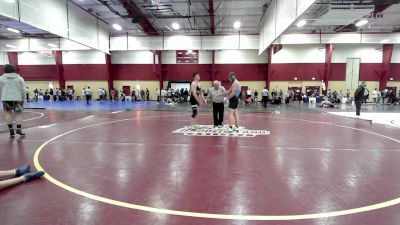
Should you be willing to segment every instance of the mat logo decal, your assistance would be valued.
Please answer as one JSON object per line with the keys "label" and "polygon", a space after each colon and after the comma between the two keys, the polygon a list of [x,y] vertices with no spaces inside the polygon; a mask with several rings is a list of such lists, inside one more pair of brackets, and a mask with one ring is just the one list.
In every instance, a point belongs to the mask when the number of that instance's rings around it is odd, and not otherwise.
{"label": "mat logo decal", "polygon": [[214,129],[212,125],[199,125],[195,128],[191,127],[186,127],[175,130],[173,133],[177,133],[186,135],[187,136],[213,136],[234,137],[248,137],[263,136],[270,135],[270,132],[265,130],[249,130],[242,127],[235,131],[229,129],[229,127],[215,128]]}

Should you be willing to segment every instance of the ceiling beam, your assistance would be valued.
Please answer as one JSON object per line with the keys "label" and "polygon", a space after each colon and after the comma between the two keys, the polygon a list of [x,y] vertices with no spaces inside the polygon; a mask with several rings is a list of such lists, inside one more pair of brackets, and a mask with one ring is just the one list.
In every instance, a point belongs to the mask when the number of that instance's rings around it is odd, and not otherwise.
{"label": "ceiling beam", "polygon": [[129,0],[119,0],[123,6],[127,11],[129,15],[132,19],[134,21],[139,21],[137,22],[141,29],[147,34],[151,36],[158,36],[159,34],[150,22],[146,17],[141,11],[139,7],[133,2]]}
{"label": "ceiling beam", "polygon": [[210,29],[212,34],[215,34],[215,23],[214,8],[214,0],[209,0],[209,6],[210,22]]}

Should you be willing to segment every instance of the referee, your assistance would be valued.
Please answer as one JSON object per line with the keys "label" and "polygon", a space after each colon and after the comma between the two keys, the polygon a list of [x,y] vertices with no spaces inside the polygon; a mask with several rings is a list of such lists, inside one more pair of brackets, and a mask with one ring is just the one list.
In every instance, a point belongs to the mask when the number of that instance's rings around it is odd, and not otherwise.
{"label": "referee", "polygon": [[213,112],[214,124],[214,128],[217,127],[222,127],[223,123],[224,111],[224,98],[223,93],[227,92],[226,91],[225,88],[221,85],[219,81],[215,81],[213,82],[213,86],[209,91],[209,99],[210,97],[213,103]]}

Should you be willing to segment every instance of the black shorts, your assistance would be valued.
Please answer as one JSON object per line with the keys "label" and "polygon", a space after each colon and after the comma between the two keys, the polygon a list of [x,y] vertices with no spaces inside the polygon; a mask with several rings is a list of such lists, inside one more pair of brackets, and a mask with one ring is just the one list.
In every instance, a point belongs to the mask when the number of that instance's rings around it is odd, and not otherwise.
{"label": "black shorts", "polygon": [[24,108],[23,107],[23,103],[25,102],[21,101],[3,101],[3,107],[4,111],[9,111],[22,112]]}
{"label": "black shorts", "polygon": [[238,107],[239,102],[239,98],[235,96],[230,99],[229,100],[229,108],[233,109],[237,109]]}
{"label": "black shorts", "polygon": [[190,98],[190,103],[192,106],[193,107],[191,108],[196,107],[199,105],[196,99],[192,96]]}

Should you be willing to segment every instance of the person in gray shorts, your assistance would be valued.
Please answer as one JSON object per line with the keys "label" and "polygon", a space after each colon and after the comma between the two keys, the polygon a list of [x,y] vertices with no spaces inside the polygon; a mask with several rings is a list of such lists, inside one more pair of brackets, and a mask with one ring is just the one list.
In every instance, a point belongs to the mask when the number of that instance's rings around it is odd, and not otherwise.
{"label": "person in gray shorts", "polygon": [[0,78],[0,100],[2,101],[5,114],[5,120],[8,125],[10,133],[10,137],[15,137],[15,131],[13,125],[13,112],[15,115],[16,128],[16,133],[22,136],[26,136],[22,131],[22,115],[24,99],[26,95],[26,88],[24,79],[18,74],[14,66],[8,64],[3,66],[4,74]]}

